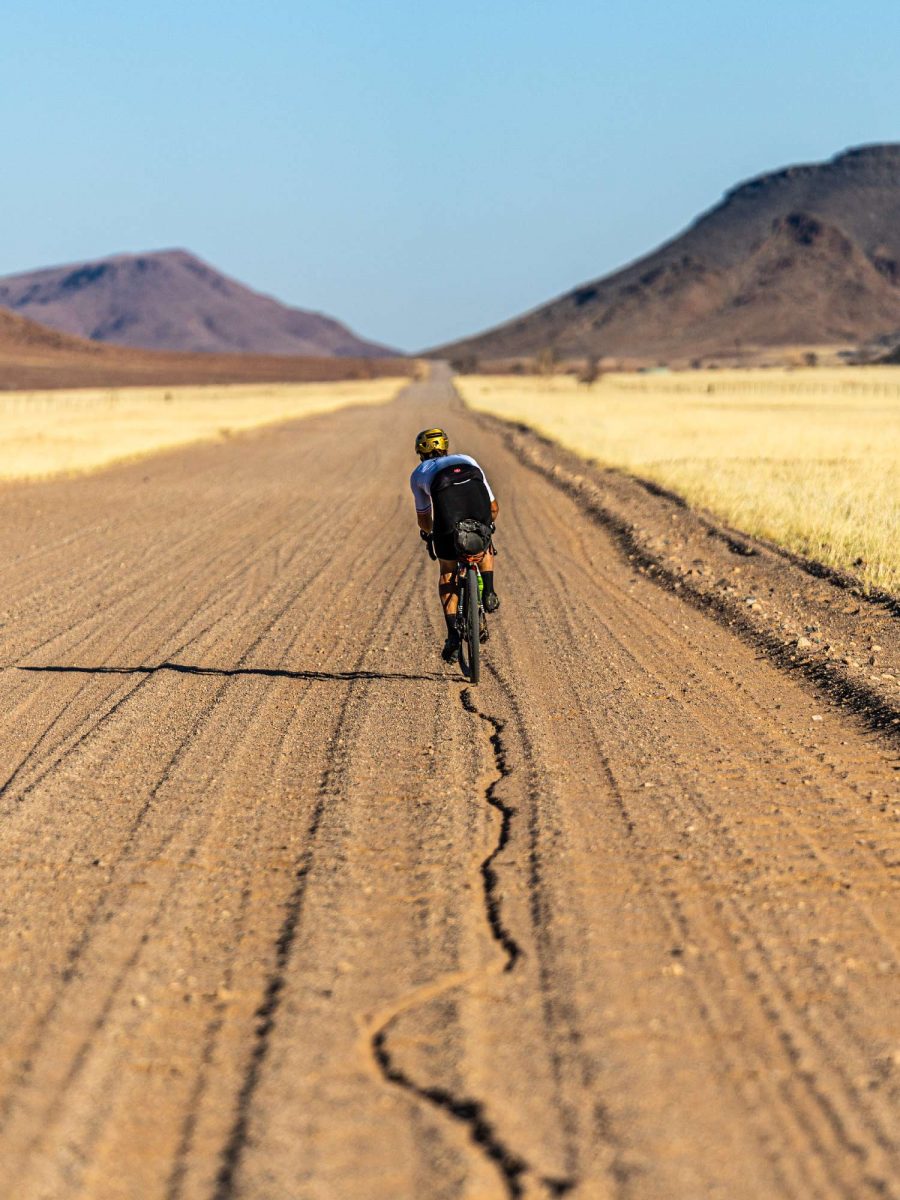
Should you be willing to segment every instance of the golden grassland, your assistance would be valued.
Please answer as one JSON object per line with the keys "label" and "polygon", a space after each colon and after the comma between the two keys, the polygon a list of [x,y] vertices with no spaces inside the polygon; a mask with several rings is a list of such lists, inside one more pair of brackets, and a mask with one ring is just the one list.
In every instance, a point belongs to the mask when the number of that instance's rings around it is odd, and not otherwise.
{"label": "golden grassland", "polygon": [[0,479],[39,478],[62,472],[77,472],[189,443],[221,439],[239,431],[331,411],[350,405],[378,404],[390,401],[409,380],[398,377],[373,380],[299,384],[223,385],[155,387],[0,393]]}
{"label": "golden grassland", "polygon": [[785,370],[702,371],[667,374],[609,374],[588,387],[567,376],[543,378],[465,376],[455,381],[466,402],[473,408],[525,424],[591,460],[652,479],[681,494],[691,505],[706,507],[730,525],[861,577],[867,585],[900,591],[900,367]]}

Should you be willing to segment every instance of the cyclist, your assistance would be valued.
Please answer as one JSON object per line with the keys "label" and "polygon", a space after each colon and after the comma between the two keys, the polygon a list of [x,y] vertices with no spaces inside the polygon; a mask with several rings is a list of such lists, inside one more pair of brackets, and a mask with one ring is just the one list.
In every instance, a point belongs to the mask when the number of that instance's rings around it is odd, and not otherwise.
{"label": "cyclist", "polygon": [[[458,601],[456,573],[457,553],[455,534],[457,524],[463,520],[474,520],[493,529],[499,506],[483,472],[474,458],[461,454],[450,454],[447,434],[441,428],[430,428],[419,433],[415,440],[415,450],[421,460],[410,479],[420,533],[423,538],[432,537],[434,550],[439,560],[439,593],[447,628],[447,638],[442,651],[443,660],[451,664],[459,658],[460,638],[455,626]],[[479,564],[483,582],[483,603],[486,613],[496,612],[501,603],[494,589],[494,557],[490,546]]]}

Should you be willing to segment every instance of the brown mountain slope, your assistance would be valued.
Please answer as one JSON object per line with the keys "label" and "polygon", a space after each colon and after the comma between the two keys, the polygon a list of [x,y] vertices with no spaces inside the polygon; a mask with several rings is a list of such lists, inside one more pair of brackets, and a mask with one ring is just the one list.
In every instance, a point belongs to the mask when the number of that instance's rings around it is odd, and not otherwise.
{"label": "brown mountain slope", "polygon": [[0,357],[14,356],[21,357],[31,353],[35,355],[64,353],[93,357],[102,354],[102,347],[84,339],[72,337],[0,308]]}
{"label": "brown mountain slope", "polygon": [[375,357],[395,353],[384,346],[360,338],[341,323],[323,315],[287,306],[234,281],[182,249],[133,255],[128,254],[0,278],[0,304],[60,331],[104,342],[148,349],[224,353]]}
{"label": "brown mountain slope", "polygon": [[727,352],[741,346],[778,346],[797,342],[834,344],[861,341],[900,330],[900,144],[853,149],[827,163],[793,168],[763,176],[736,188],[685,232],[648,256],[610,276],[583,285],[552,302],[486,333],[432,351],[436,355],[475,354],[486,357],[534,354],[547,345],[571,354],[684,355]]}
{"label": "brown mountain slope", "polygon": [[321,381],[411,374],[414,360],[394,358],[365,358],[183,353],[165,353],[112,346],[60,333],[0,308],[0,390],[108,386]]}

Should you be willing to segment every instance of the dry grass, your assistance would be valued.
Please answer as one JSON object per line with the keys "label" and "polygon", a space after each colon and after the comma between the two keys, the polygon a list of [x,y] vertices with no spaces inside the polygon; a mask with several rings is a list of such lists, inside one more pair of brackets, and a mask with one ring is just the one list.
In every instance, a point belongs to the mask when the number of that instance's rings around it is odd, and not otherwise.
{"label": "dry grass", "polygon": [[610,375],[588,388],[567,377],[546,379],[463,377],[456,384],[471,407],[522,422],[588,458],[651,478],[680,493],[693,505],[708,508],[731,525],[831,565],[855,571],[869,585],[900,591],[900,368],[693,372],[664,375]]}
{"label": "dry grass", "polygon": [[408,379],[388,378],[376,380],[299,384],[227,385],[104,389],[0,393],[0,479],[40,478],[62,472],[82,471],[192,442],[214,440],[255,427],[327,412],[350,405],[385,403],[393,398]]}

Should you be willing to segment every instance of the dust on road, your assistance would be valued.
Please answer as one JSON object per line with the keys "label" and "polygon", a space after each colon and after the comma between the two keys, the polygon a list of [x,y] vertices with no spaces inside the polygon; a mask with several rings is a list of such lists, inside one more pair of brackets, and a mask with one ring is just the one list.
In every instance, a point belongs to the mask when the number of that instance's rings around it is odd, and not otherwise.
{"label": "dust on road", "polygon": [[[899,1197],[898,751],[720,625],[639,573],[573,499],[518,461],[499,432],[473,422],[440,374],[384,408],[349,411],[68,481],[10,486],[1,491],[3,617],[2,853],[0,1195],[30,1199],[474,1200],[478,1198]],[[497,583],[503,598],[477,690],[438,660],[442,634],[431,565],[416,535],[407,485],[412,435],[437,421],[485,464],[502,505]]]}

